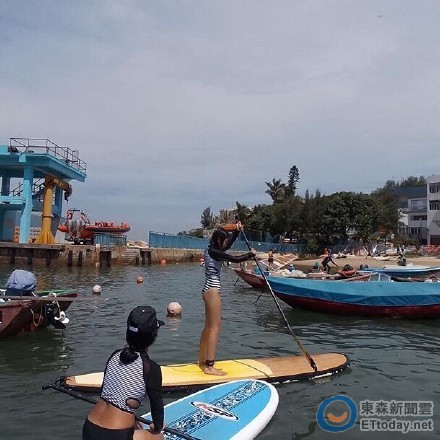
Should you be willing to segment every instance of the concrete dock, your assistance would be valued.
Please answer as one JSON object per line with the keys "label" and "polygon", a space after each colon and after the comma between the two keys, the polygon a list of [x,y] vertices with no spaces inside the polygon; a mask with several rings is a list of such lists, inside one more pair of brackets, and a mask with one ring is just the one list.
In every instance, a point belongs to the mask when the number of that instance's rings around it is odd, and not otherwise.
{"label": "concrete dock", "polygon": [[29,244],[5,242],[0,242],[0,264],[38,266],[79,266],[108,267],[114,265],[142,265],[176,263],[199,261],[204,251],[191,249],[181,249],[117,246],[82,245],[68,244]]}

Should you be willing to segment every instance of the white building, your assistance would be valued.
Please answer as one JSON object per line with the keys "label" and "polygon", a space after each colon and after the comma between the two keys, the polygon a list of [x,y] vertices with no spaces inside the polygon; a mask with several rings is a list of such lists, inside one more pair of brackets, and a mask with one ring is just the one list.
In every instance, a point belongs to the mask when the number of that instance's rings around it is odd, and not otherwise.
{"label": "white building", "polygon": [[427,245],[440,245],[440,175],[434,175],[427,178],[427,225]]}
{"label": "white building", "polygon": [[440,245],[440,175],[434,175],[427,178],[427,184],[426,188],[422,187],[410,188],[400,188],[398,195],[401,205],[399,212],[399,221],[404,226],[400,228],[399,233],[415,239],[421,244],[432,245]]}

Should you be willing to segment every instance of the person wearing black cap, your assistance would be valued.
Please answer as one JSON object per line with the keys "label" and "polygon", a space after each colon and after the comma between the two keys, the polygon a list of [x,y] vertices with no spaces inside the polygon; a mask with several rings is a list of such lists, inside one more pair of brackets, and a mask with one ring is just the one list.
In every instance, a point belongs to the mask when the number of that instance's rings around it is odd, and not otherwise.
{"label": "person wearing black cap", "polygon": [[[162,434],[164,414],[162,392],[162,376],[160,366],[149,358],[147,352],[148,348],[156,339],[159,327],[165,325],[163,321],[157,319],[155,309],[149,306],[138,306],[131,311],[127,320],[126,340],[129,345],[123,349],[116,350],[107,361],[101,390],[100,399],[89,413],[83,427],[83,440],[131,440],[164,439]],[[135,411],[147,394],[149,398],[153,423],[148,430],[136,429]]]}
{"label": "person wearing black cap", "polygon": [[220,295],[221,291],[220,277],[222,262],[227,261],[238,263],[246,261],[252,258],[256,255],[254,251],[248,252],[244,254],[236,256],[229,254],[226,252],[232,245],[238,236],[243,227],[242,223],[237,221],[235,230],[230,235],[226,230],[219,228],[213,232],[208,248],[204,251],[205,271],[205,283],[202,292],[205,308],[205,325],[200,339],[199,356],[198,362],[200,367],[205,374],[220,375],[225,375],[225,372],[214,367],[215,360],[215,355],[221,324],[221,299]]}

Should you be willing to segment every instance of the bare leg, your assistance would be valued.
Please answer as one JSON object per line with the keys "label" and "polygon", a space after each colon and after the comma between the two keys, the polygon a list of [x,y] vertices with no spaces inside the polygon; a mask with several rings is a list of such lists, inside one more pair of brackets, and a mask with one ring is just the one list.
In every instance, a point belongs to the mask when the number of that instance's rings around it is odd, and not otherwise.
{"label": "bare leg", "polygon": [[213,288],[208,290],[203,294],[203,298],[205,305],[205,326],[203,330],[200,342],[199,365],[206,374],[221,375],[227,374],[221,370],[214,368],[216,367],[206,365],[206,361],[214,360],[215,356],[218,339],[220,333],[221,321],[221,298],[218,289]]}
{"label": "bare leg", "polygon": [[[205,321],[205,326],[202,332],[200,340],[199,351],[198,363],[201,369],[204,370],[205,363],[206,359],[206,354],[207,340],[208,330]],[[205,320],[206,322],[206,317]]]}

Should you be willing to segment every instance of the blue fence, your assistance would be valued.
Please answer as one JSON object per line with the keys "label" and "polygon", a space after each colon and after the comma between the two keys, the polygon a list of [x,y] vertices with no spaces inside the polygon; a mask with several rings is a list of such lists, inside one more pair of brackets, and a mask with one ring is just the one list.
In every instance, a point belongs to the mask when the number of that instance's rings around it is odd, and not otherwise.
{"label": "blue fence", "polygon": [[[165,233],[153,232],[149,231],[149,246],[159,248],[192,249],[205,249],[209,243],[209,239],[198,238],[185,235],[177,235]],[[250,241],[251,246],[258,252],[266,252],[270,249],[279,253],[300,253],[303,245],[286,243],[285,244],[253,241]],[[239,236],[231,248],[231,250],[242,251],[248,251],[248,247],[242,236]]]}
{"label": "blue fence", "polygon": [[119,234],[99,233],[95,233],[94,236],[94,245],[99,244],[102,246],[126,246],[127,244],[127,237],[128,236]]}

